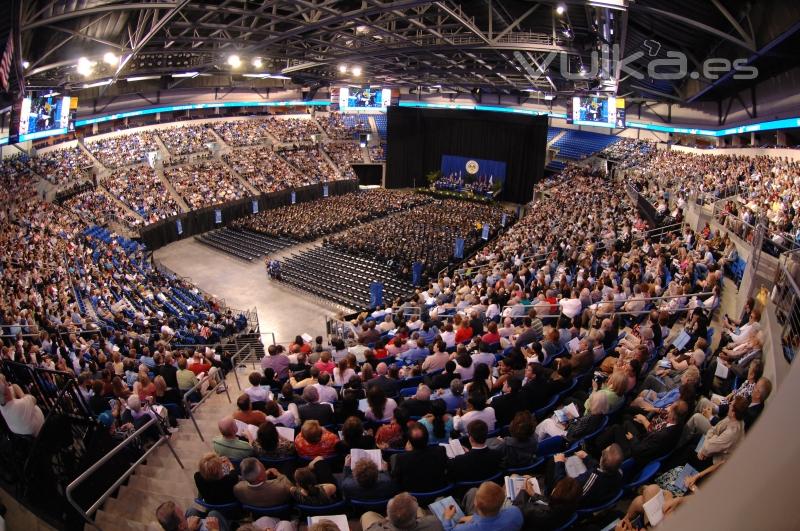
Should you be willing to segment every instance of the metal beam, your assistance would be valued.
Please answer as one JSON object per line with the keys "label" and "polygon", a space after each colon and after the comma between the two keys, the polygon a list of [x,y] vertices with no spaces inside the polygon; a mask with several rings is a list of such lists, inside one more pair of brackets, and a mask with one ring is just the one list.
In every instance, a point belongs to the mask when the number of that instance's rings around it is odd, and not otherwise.
{"label": "metal beam", "polygon": [[665,10],[643,5],[637,3],[629,5],[629,9],[646,12],[655,15],[675,20],[683,24],[703,31],[733,43],[750,51],[755,51],[754,47],[749,43],[735,37],[719,29],[690,18]]}
{"label": "metal beam", "polygon": [[443,2],[435,2],[435,5],[459,22],[462,26],[477,36],[487,44],[491,44],[494,42],[490,39],[478,28],[470,21],[466,19],[458,12],[451,8]]}
{"label": "metal beam", "polygon": [[524,13],[510,24],[501,32],[493,37],[492,41],[496,42],[514,29],[518,25],[523,21],[531,14],[539,8],[540,4],[536,4],[530,8]]}
{"label": "metal beam", "polygon": [[105,86],[101,90],[101,95],[105,92],[105,88],[116,82],[120,74],[130,60],[134,58],[147,44],[156,34],[160,32],[167,23],[180,12],[180,10],[188,4],[191,0],[181,0],[168,12],[156,22],[154,22],[149,32],[138,40],[133,46],[131,52],[124,57],[120,62],[113,76],[110,84]]}
{"label": "metal beam", "polygon": [[723,6],[719,0],[710,0],[745,41],[749,44],[751,48],[755,48],[754,36],[747,33],[739,23],[725,7]]}
{"label": "metal beam", "polygon": [[67,20],[104,13],[111,11],[121,11],[159,9],[171,9],[175,7],[178,2],[155,2],[151,3],[134,3],[112,4],[78,10],[69,11],[43,19],[33,21],[23,26],[21,31],[27,31],[38,27],[52,25]]}

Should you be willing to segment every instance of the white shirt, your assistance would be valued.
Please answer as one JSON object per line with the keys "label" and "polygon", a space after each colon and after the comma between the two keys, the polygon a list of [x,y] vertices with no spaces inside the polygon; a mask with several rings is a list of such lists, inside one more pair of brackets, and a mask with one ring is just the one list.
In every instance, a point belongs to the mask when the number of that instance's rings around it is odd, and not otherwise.
{"label": "white shirt", "polygon": [[490,405],[481,411],[470,411],[461,416],[455,416],[453,419],[454,428],[463,434],[467,434],[467,429],[470,423],[476,420],[483,420],[487,425],[489,431],[493,431],[495,428],[496,419],[494,410]]}
{"label": "white shirt", "polygon": [[323,402],[332,403],[336,402],[337,398],[337,393],[335,389],[329,386],[324,386],[318,383],[312,385],[317,389],[319,396],[319,402]]}
{"label": "white shirt", "polygon": [[574,318],[581,312],[582,308],[582,302],[578,299],[562,299],[559,304],[564,315],[570,318]]}
{"label": "white shirt", "polygon": [[31,395],[26,395],[19,399],[13,399],[9,401],[4,405],[0,405],[0,412],[9,428],[14,433],[20,435],[31,435],[35,437],[39,433],[44,421],[44,417],[42,411],[36,404],[35,398]]}
{"label": "white shirt", "polygon": [[267,388],[260,386],[252,386],[246,389],[245,388],[245,393],[249,396],[252,402],[266,402],[272,399],[272,394],[269,388]]}

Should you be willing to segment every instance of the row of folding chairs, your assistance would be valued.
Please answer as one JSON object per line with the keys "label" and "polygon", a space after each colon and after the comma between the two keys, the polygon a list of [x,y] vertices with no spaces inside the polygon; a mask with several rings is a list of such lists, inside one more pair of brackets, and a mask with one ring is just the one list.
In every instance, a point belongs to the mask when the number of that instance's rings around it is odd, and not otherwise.
{"label": "row of folding chairs", "polygon": [[258,256],[245,248],[222,241],[218,240],[207,234],[205,235],[200,235],[195,237],[195,240],[208,246],[227,253],[236,257],[247,261],[251,261]]}
{"label": "row of folding chairs", "polygon": [[227,227],[220,231],[231,237],[253,246],[254,248],[262,250],[266,254],[278,251],[296,244],[296,242],[287,238],[266,236],[267,235],[251,231]]}
{"label": "row of folding chairs", "polygon": [[329,247],[319,247],[309,251],[310,254],[335,263],[339,266],[355,271],[371,280],[378,279],[385,284],[384,286],[387,291],[395,291],[402,294],[406,294],[414,289],[409,282],[399,279],[395,273],[384,265],[377,265],[373,262],[362,258],[337,251]]}
{"label": "row of folding chairs", "polygon": [[[345,287],[350,287],[358,293],[369,293],[369,288],[371,283],[374,279],[370,278],[367,273],[348,268],[341,263],[334,263],[326,258],[303,253],[302,255],[297,255],[286,261],[286,266],[312,271],[328,281],[337,282],[341,283]],[[386,295],[392,297],[402,294],[394,288],[385,288]]]}
{"label": "row of folding chairs", "polygon": [[281,273],[281,280],[301,290],[331,301],[346,307],[353,308],[359,310],[367,307],[369,303],[368,299],[362,298],[354,298],[352,294],[340,287],[327,285],[323,288],[318,284],[319,280],[308,276],[304,273],[288,268],[282,268]]}

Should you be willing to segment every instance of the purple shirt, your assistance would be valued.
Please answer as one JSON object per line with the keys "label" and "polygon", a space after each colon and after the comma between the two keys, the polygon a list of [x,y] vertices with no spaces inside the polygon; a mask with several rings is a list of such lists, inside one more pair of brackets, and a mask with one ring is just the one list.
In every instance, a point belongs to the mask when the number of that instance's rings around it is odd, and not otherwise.
{"label": "purple shirt", "polygon": [[276,379],[280,380],[288,377],[288,369],[290,362],[289,358],[283,354],[279,354],[275,355],[267,355],[262,358],[261,365],[262,369],[271,368],[275,371]]}

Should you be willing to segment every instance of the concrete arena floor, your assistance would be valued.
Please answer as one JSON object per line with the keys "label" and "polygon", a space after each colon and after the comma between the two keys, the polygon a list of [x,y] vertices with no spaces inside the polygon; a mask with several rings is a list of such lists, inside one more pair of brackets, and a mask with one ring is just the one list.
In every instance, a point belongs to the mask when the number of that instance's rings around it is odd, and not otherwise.
{"label": "concrete arena floor", "polygon": [[[295,289],[285,284],[267,279],[263,261],[246,262],[202,244],[190,237],[165,246],[154,253],[155,259],[182,276],[189,277],[200,288],[218,297],[223,298],[228,306],[241,310],[257,308],[261,332],[275,332],[277,343],[292,342],[296,335],[307,333],[312,336],[325,335],[325,317],[335,315],[337,307]],[[273,256],[277,258],[288,252],[296,252],[307,245],[293,246]],[[263,342],[268,345],[272,338],[266,337]]]}

